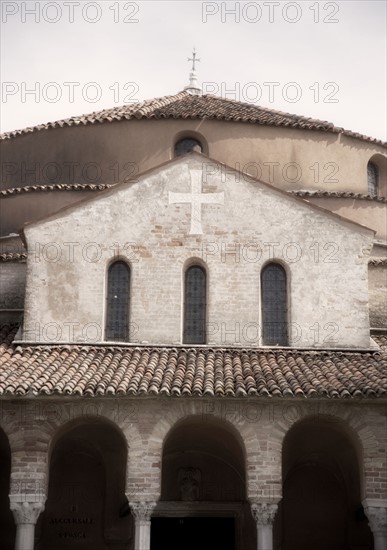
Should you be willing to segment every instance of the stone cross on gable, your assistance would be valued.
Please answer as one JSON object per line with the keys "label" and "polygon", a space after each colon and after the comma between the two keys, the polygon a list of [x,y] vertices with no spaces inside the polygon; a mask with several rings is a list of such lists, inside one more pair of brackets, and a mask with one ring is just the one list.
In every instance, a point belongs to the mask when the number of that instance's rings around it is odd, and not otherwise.
{"label": "stone cross on gable", "polygon": [[169,192],[169,204],[191,204],[191,218],[190,235],[198,235],[203,234],[202,223],[202,205],[207,204],[211,204],[224,205],[224,192],[218,193],[202,193],[202,170],[189,170],[191,181],[191,193],[183,193]]}

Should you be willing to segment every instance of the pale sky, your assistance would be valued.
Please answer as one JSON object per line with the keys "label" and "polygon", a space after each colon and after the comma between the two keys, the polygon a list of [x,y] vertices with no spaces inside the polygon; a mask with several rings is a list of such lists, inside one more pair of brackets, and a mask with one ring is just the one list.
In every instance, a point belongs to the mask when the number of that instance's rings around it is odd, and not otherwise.
{"label": "pale sky", "polygon": [[195,45],[201,60],[197,67],[198,77],[205,90],[216,95],[253,103],[266,107],[329,121],[338,126],[381,139],[386,139],[386,3],[382,1],[259,1],[255,2],[147,1],[130,2],[109,0],[94,2],[86,0],[40,1],[1,0],[1,128],[3,132],[178,92],[187,85],[190,66],[187,60]]}

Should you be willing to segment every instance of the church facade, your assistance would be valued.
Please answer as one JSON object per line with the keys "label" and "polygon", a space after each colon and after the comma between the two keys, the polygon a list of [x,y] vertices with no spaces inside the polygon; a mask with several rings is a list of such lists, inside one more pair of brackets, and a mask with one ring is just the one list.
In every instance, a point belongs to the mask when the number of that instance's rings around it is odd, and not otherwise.
{"label": "church facade", "polygon": [[387,331],[386,144],[327,123],[198,93],[195,87],[171,96],[2,135],[1,339],[0,368],[0,532],[5,550],[97,549],[142,550],[189,548],[244,550],[387,550]]}

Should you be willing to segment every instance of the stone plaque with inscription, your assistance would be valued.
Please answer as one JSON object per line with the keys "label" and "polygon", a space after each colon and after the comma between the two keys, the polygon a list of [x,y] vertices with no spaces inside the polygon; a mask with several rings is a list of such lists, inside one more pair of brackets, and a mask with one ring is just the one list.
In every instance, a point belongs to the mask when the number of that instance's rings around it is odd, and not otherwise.
{"label": "stone plaque with inscription", "polygon": [[98,456],[83,452],[73,452],[61,457],[52,469],[48,498],[45,511],[42,520],[40,539],[37,546],[39,550],[66,550],[71,547],[75,549],[84,550],[88,549],[99,550],[104,550],[104,534],[105,473],[104,467]]}

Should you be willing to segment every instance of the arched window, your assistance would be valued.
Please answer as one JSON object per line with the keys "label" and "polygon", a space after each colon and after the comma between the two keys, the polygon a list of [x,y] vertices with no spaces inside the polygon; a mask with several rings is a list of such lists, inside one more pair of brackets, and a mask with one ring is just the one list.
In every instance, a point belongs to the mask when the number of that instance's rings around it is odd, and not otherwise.
{"label": "arched window", "polygon": [[110,265],[108,272],[107,291],[106,318],[105,339],[108,340],[128,341],[129,335],[129,310],[130,288],[130,269],[126,263],[122,261],[116,261]]}
{"label": "arched window", "polygon": [[261,273],[261,292],[262,310],[263,342],[264,345],[288,345],[287,292],[287,280],[286,273],[283,267],[276,263],[270,263],[264,267]]}
{"label": "arched window", "polygon": [[183,342],[189,344],[206,344],[206,274],[204,269],[198,265],[193,265],[186,270],[185,277],[184,300],[184,327]]}
{"label": "arched window", "polygon": [[180,156],[193,151],[202,152],[203,150],[202,144],[196,139],[192,138],[185,138],[180,140],[176,144],[174,153],[175,157]]}
{"label": "arched window", "polygon": [[372,196],[377,196],[378,192],[378,168],[374,163],[370,161],[367,166],[367,172],[368,190],[368,194]]}

